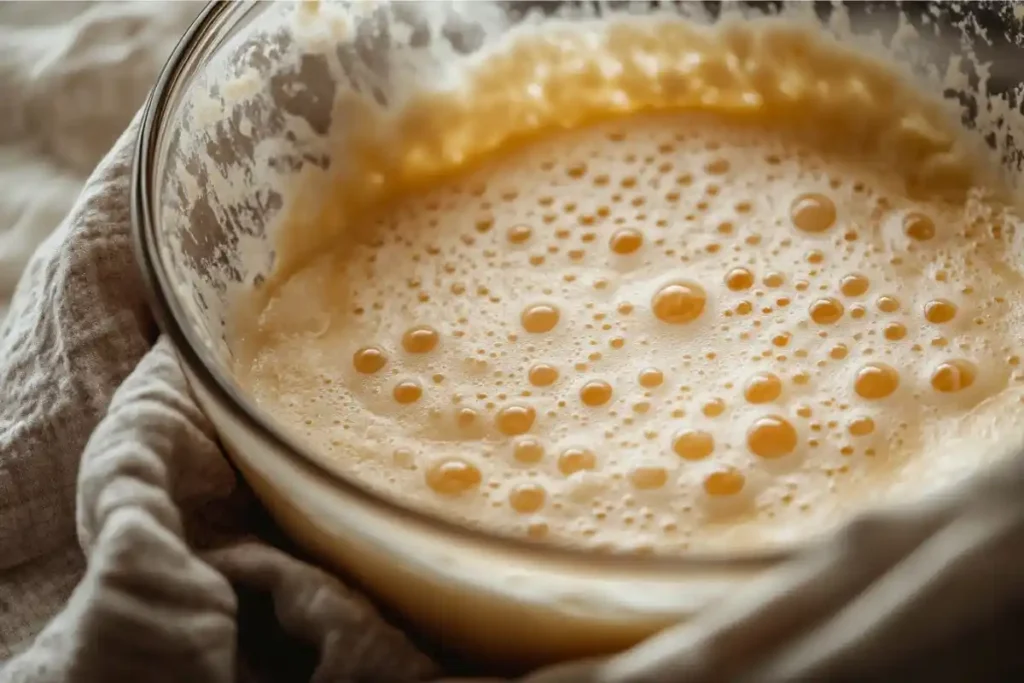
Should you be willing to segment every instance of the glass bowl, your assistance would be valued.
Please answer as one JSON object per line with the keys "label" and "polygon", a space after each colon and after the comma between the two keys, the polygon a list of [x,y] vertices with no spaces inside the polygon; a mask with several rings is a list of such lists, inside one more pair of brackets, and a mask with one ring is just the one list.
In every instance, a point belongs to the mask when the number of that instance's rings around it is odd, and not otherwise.
{"label": "glass bowl", "polygon": [[[310,180],[343,160],[339,143],[346,123],[333,107],[340,88],[370,93],[379,103],[400,99],[398,57],[406,54],[406,83],[438,73],[430,59],[407,59],[407,49],[443,40],[455,55],[471,54],[482,42],[474,21],[502,30],[520,21],[564,10],[569,3],[213,3],[206,7],[176,48],[146,105],[134,169],[132,207],[137,251],[158,321],[178,350],[198,401],[213,422],[231,459],[283,529],[305,548],[407,618],[445,649],[471,653],[474,658],[523,666],[621,650],[669,624],[684,620],[740,589],[748,581],[808,547],[725,557],[693,554],[676,558],[588,553],[484,533],[417,511],[325,466],[257,407],[233,381],[225,332],[232,293],[265,277],[274,261],[273,233],[286,209],[312,203],[329,187]],[[915,3],[908,11],[930,38],[925,42],[936,65],[957,50],[963,35],[940,4]],[[851,22],[863,35],[890,34],[900,26],[893,3],[852,3]],[[1005,90],[1016,84],[1007,50],[988,43],[978,49],[993,63],[988,88]],[[1006,28],[1007,17],[998,7],[973,7],[979,21]],[[674,11],[711,16],[718,10],[709,3],[674,3]],[[969,120],[975,101],[959,92],[947,92]],[[826,3],[806,6],[805,14],[825,22],[831,11]],[[777,4],[753,3],[752,11],[776,11]],[[355,20],[337,18],[349,11]]]}

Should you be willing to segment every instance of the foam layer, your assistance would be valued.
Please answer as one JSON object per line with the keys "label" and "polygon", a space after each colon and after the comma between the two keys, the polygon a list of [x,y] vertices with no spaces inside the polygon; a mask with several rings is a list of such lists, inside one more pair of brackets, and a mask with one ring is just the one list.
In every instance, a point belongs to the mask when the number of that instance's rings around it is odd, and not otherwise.
{"label": "foam layer", "polygon": [[[492,530],[585,547],[674,552],[696,549],[749,549],[803,540],[873,501],[919,495],[985,465],[988,445],[1019,411],[1020,374],[1013,341],[1022,327],[1021,274],[1011,247],[1015,219],[975,187],[982,178],[956,134],[928,102],[880,66],[773,21],[707,30],[679,23],[625,23],[521,38],[481,65],[468,90],[412,104],[385,175],[381,153],[364,159],[362,182],[346,185],[318,239],[331,238],[336,248],[301,265],[285,257],[260,319],[241,324],[239,379],[271,414],[309,443],[326,462],[416,506]],[[513,146],[507,141],[544,127],[569,128]],[[300,221],[284,239],[312,245],[309,225]],[[532,74],[538,88],[507,89]],[[346,203],[358,189],[366,202]]]}

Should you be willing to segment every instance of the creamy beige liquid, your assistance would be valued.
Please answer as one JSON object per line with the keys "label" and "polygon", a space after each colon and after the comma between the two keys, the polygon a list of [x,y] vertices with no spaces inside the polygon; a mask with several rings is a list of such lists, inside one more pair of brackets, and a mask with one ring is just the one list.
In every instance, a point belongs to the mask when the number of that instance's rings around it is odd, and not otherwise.
{"label": "creamy beige liquid", "polygon": [[[277,279],[257,320],[242,321],[237,347],[246,349],[237,377],[261,405],[331,466],[418,508],[485,529],[562,545],[641,552],[746,551],[804,541],[871,503],[916,497],[986,465],[985,447],[1021,412],[1018,343],[1024,299],[1019,256],[1010,249],[1016,225],[1000,204],[971,189],[980,178],[952,128],[921,98],[876,64],[804,34],[769,25],[703,32],[671,21],[667,28],[625,23],[575,55],[587,65],[609,59],[628,66],[639,48],[663,59],[659,68],[593,71],[522,100],[516,87],[502,90],[510,106],[477,111],[472,98],[427,100],[411,123],[449,118],[449,130],[505,130],[505,137],[459,137],[462,148],[408,144],[402,174],[371,174],[342,197],[401,178],[382,201],[333,208],[332,249],[308,250]],[[486,94],[567,59],[541,37],[523,39],[481,66],[472,87]],[[682,34],[704,59],[695,69],[672,57]],[[308,226],[299,225],[292,246],[309,243]],[[580,116],[570,125],[563,119],[575,96]]]}

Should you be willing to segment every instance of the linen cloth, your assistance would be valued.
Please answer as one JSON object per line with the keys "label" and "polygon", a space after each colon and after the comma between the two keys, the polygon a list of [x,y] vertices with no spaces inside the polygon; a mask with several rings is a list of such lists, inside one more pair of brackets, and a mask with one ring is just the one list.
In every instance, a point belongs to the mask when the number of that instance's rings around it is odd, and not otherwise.
{"label": "linen cloth", "polygon": [[[393,628],[362,598],[331,576],[295,557],[287,543],[277,537],[219,449],[212,429],[191,398],[173,350],[159,335],[147,310],[131,249],[128,208],[129,166],[138,124],[132,123],[97,167],[64,220],[33,256],[18,285],[0,335],[0,683],[49,683],[53,681],[433,681],[445,672],[407,636]],[[561,664],[525,678],[533,683],[657,681],[1012,680],[1024,677],[1024,649],[1019,647],[1024,595],[1024,470],[1020,441],[1010,441],[1005,465],[942,496],[894,510],[864,514],[834,537],[695,618],[615,658]],[[68,148],[69,167],[87,164],[91,155]],[[73,197],[73,175],[54,196]]]}

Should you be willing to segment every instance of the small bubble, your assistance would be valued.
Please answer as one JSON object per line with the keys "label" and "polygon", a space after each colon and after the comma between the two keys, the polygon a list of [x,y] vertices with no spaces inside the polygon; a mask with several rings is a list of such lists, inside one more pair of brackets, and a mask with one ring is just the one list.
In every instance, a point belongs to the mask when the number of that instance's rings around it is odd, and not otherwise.
{"label": "small bubble", "polygon": [[456,422],[460,428],[467,429],[473,426],[477,423],[478,413],[474,410],[470,408],[460,408],[456,413]]}
{"label": "small bubble", "polygon": [[365,347],[356,351],[353,357],[353,365],[357,372],[364,374],[374,374],[385,366],[387,362],[387,358],[382,349],[378,347]]}
{"label": "small bubble", "polygon": [[568,167],[566,172],[569,177],[575,179],[582,178],[587,172],[587,165],[581,162],[580,163],[576,163]]}
{"label": "small bubble", "polygon": [[722,175],[728,172],[731,166],[730,162],[726,159],[722,158],[718,158],[707,163],[704,167],[705,172],[711,175]]}
{"label": "small bubble", "polygon": [[580,398],[583,403],[590,407],[595,407],[606,404],[611,398],[613,391],[610,384],[602,380],[591,380],[584,384],[580,391]]}
{"label": "small bubble", "polygon": [[837,299],[830,297],[826,297],[814,301],[809,308],[809,313],[812,320],[816,323],[822,325],[833,324],[843,317],[844,310],[843,305]]}
{"label": "small bubble", "polygon": [[728,288],[733,291],[740,291],[748,289],[754,284],[754,276],[747,268],[735,268],[726,273],[725,282]]}
{"label": "small bubble", "polygon": [[851,297],[857,297],[866,293],[869,289],[870,283],[867,277],[859,274],[851,274],[843,277],[840,283],[840,290],[844,296]]}
{"label": "small bubble", "polygon": [[874,432],[875,428],[875,424],[872,418],[864,416],[860,416],[851,420],[848,425],[848,430],[851,435],[859,437],[868,435]]}
{"label": "small bubble", "polygon": [[517,461],[525,463],[535,463],[540,461],[544,456],[545,450],[541,442],[533,438],[528,437],[518,440],[513,447],[513,456]]}
{"label": "small bubble", "polygon": [[615,254],[626,255],[631,254],[639,250],[643,243],[643,234],[638,230],[630,228],[626,228],[617,231],[612,235],[609,241],[609,247]]}
{"label": "small bubble", "polygon": [[818,233],[829,229],[836,221],[836,208],[831,199],[824,195],[816,193],[802,194],[794,200],[790,208],[790,215],[793,225],[798,229],[805,232]]}
{"label": "small bubble", "polygon": [[685,429],[676,433],[673,439],[672,447],[674,452],[683,459],[692,461],[703,460],[714,452],[715,445],[713,436],[709,432],[693,429]]}
{"label": "small bubble", "polygon": [[712,418],[717,417],[723,414],[726,408],[725,402],[719,398],[713,398],[705,403],[702,407],[702,413],[706,416]]}
{"label": "small bubble", "polygon": [[893,367],[880,363],[869,363],[862,367],[857,373],[854,384],[854,389],[858,396],[868,400],[877,400],[885,398],[892,394],[898,388],[900,380],[899,374]]}
{"label": "small bubble", "polygon": [[437,345],[439,341],[439,335],[436,330],[428,326],[420,326],[411,328],[404,333],[402,339],[402,346],[409,353],[418,354],[427,353],[433,350]]}
{"label": "small bubble", "polygon": [[664,286],[656,292],[652,298],[652,309],[657,319],[670,324],[684,324],[696,320],[704,310],[706,303],[706,293],[700,285],[692,282],[676,282]]}
{"label": "small bubble", "polygon": [[753,423],[747,433],[747,446],[753,454],[766,459],[774,459],[782,457],[791,453],[796,449],[798,437],[797,432],[790,422],[783,417],[776,415],[769,415],[758,418]]}
{"label": "small bubble", "polygon": [[437,493],[450,496],[462,494],[479,486],[483,477],[478,467],[467,461],[457,458],[447,458],[432,464],[426,471],[425,475],[428,486]]}
{"label": "small bubble", "polygon": [[508,501],[511,508],[521,514],[527,514],[536,512],[542,508],[546,500],[546,491],[543,486],[532,482],[525,482],[517,485],[509,491]]}
{"label": "small bubble", "polygon": [[576,472],[584,470],[594,470],[597,464],[595,455],[592,451],[582,448],[567,448],[559,456],[557,465],[559,470],[563,475],[568,476]]}
{"label": "small bubble", "polygon": [[745,476],[735,468],[727,468],[710,473],[704,480],[703,485],[704,491],[710,496],[717,497],[737,495],[743,490],[746,482]]}
{"label": "small bubble", "polygon": [[422,388],[418,382],[411,380],[404,380],[395,385],[393,392],[394,399],[400,404],[410,404],[418,401],[422,394]]}
{"label": "small bubble", "polygon": [[879,310],[884,313],[893,313],[899,311],[900,307],[900,303],[895,297],[887,295],[879,297],[876,301],[876,305]]}
{"label": "small bubble", "polygon": [[529,225],[519,224],[509,228],[506,235],[509,243],[514,244],[522,244],[528,241],[532,235],[532,229]]}
{"label": "small bubble", "polygon": [[928,217],[919,213],[910,213],[905,216],[903,222],[904,233],[910,238],[916,241],[927,241],[932,239],[935,235],[935,226],[933,221]]}
{"label": "small bubble", "polygon": [[934,324],[943,324],[949,322],[956,316],[957,308],[955,304],[945,299],[936,299],[926,303],[924,307],[924,315],[927,321]]}
{"label": "small bubble", "polygon": [[637,466],[629,473],[629,478],[634,487],[638,489],[657,489],[662,487],[667,483],[668,477],[668,472],[664,467],[656,466]]}
{"label": "small bubble", "polygon": [[953,359],[942,363],[936,367],[931,376],[931,384],[934,389],[942,393],[954,393],[970,387],[974,383],[977,372],[975,366],[967,360]]}
{"label": "small bubble", "polygon": [[556,326],[560,317],[559,310],[554,306],[546,304],[535,304],[526,308],[521,315],[521,323],[523,327],[527,332],[535,334],[548,332]]}
{"label": "small bubble", "polygon": [[883,333],[885,338],[890,341],[898,341],[904,339],[907,333],[906,327],[902,323],[894,322],[886,325]]}
{"label": "small bubble", "polygon": [[496,416],[495,421],[499,431],[508,436],[513,436],[523,434],[529,431],[535,421],[536,413],[533,407],[516,405],[510,405],[499,410]]}
{"label": "small bubble", "polygon": [[654,388],[659,386],[663,383],[664,377],[662,372],[656,368],[651,367],[641,370],[638,376],[638,383],[645,388]]}
{"label": "small bubble", "polygon": [[782,389],[782,382],[776,375],[769,373],[758,373],[749,379],[744,389],[744,396],[749,403],[756,404],[768,403],[775,400],[781,395]]}

